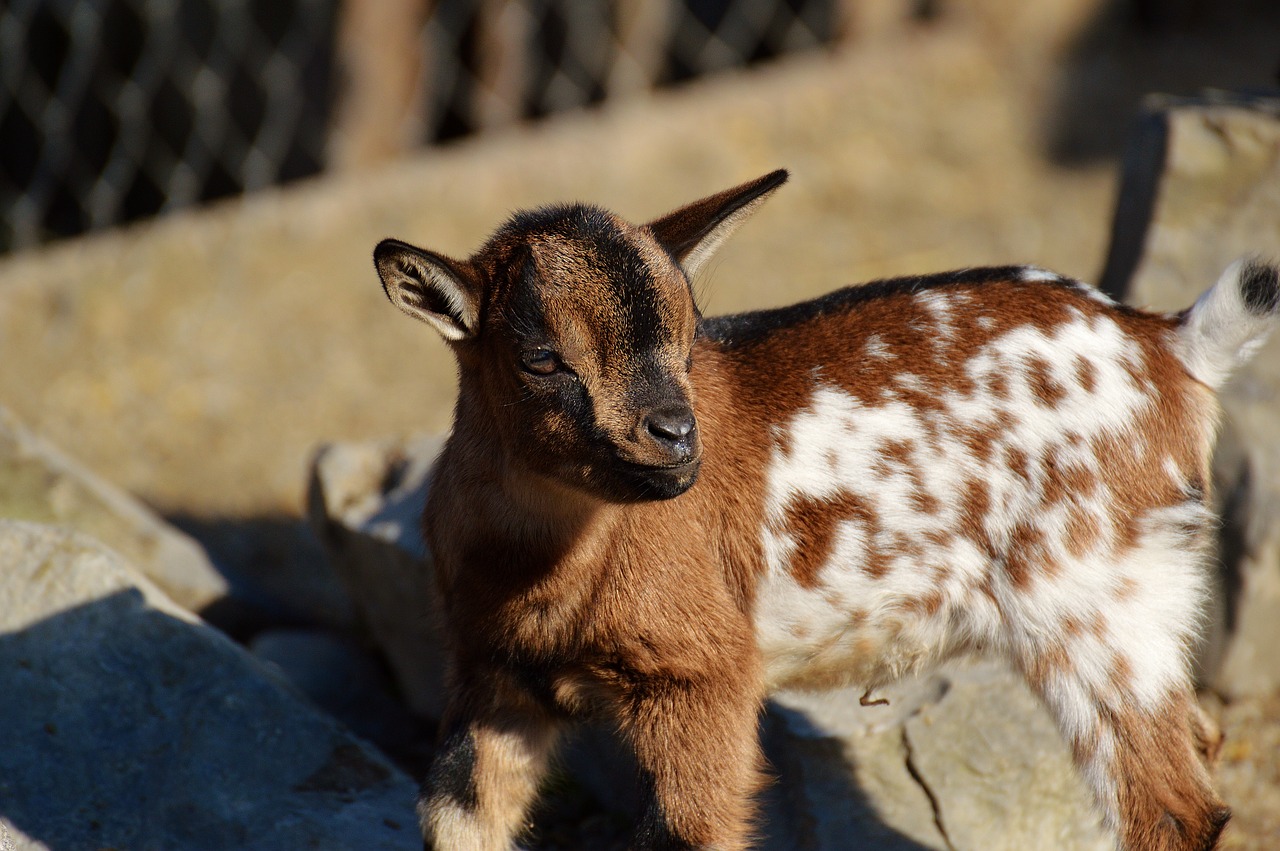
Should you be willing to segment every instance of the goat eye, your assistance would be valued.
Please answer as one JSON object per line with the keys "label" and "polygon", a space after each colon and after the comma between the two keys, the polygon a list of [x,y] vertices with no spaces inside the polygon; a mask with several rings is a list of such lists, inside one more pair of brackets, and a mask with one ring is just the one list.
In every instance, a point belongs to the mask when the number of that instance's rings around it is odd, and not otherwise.
{"label": "goat eye", "polygon": [[550,375],[558,371],[562,366],[560,359],[554,352],[544,349],[539,349],[524,354],[521,359],[523,370],[538,375]]}

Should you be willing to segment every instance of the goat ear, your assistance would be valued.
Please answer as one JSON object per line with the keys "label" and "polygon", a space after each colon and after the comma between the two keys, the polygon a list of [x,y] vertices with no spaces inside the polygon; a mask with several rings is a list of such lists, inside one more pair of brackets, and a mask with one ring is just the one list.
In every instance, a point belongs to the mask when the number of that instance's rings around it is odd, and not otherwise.
{"label": "goat ear", "polygon": [[391,238],[378,243],[374,253],[374,262],[388,299],[406,314],[430,324],[447,340],[460,341],[474,336],[478,326],[480,286],[468,266]]}
{"label": "goat ear", "polygon": [[694,277],[720,246],[737,228],[768,196],[788,179],[788,171],[779,169],[754,180],[684,206],[648,224],[648,229],[681,265],[690,278]]}

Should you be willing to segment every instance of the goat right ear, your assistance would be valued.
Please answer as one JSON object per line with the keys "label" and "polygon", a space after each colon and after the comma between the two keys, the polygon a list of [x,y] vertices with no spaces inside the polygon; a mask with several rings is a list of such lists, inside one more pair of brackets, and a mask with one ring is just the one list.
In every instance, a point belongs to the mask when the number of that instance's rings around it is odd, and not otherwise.
{"label": "goat right ear", "polygon": [[387,239],[378,244],[374,252],[374,262],[388,299],[406,314],[430,324],[449,341],[459,341],[473,337],[478,326],[480,286],[466,266],[442,256],[393,239]]}
{"label": "goat right ear", "polygon": [[782,168],[754,180],[684,206],[648,224],[649,230],[680,264],[691,280],[733,231],[774,191],[788,180],[788,172]]}

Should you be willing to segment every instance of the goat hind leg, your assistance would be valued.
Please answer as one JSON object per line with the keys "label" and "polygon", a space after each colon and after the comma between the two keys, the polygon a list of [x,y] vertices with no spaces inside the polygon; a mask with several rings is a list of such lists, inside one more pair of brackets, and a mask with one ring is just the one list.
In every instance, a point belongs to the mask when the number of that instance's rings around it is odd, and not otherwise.
{"label": "goat hind leg", "polygon": [[1231,813],[1214,792],[1198,750],[1198,731],[1192,729],[1195,716],[1194,695],[1189,688],[1170,695],[1154,713],[1130,709],[1109,718],[1117,742],[1114,771],[1122,837],[1126,848],[1159,851],[1207,851],[1214,849]]}
{"label": "goat hind leg", "polygon": [[1115,692],[1100,701],[1078,679],[1059,673],[1039,687],[1032,681],[1069,742],[1075,761],[1087,780],[1104,815],[1104,823],[1118,835],[1119,847],[1127,851],[1211,851],[1231,814],[1213,790],[1200,750],[1199,731],[1193,726],[1195,697],[1189,686],[1171,691],[1149,709],[1133,695]]}

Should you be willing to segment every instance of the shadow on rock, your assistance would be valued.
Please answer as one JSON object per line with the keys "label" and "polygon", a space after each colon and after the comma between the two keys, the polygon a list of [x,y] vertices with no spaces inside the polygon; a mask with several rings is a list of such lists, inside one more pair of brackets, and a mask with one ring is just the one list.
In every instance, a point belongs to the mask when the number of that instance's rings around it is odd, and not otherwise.
{"label": "shadow on rock", "polygon": [[317,626],[349,631],[356,624],[351,602],[314,533],[303,519],[281,514],[271,514],[243,517],[208,516],[174,513],[164,516],[167,521],[199,542],[230,586],[230,595],[198,611],[202,618],[243,643],[265,628]]}
{"label": "shadow on rock", "polygon": [[[763,802],[766,819],[760,848],[764,851],[803,849],[815,851],[920,851],[947,848],[946,840],[938,831],[927,801],[921,796],[918,811],[904,820],[913,822],[914,838],[888,822],[885,814],[858,780],[880,772],[871,764],[880,761],[870,753],[853,754],[848,741],[834,736],[815,735],[815,729],[801,711],[771,703],[763,724],[763,740],[774,781],[764,792]],[[900,796],[895,802],[881,801],[896,810],[908,805]],[[884,745],[901,738],[896,732],[885,737]],[[899,764],[905,771],[907,763],[904,758]]]}
{"label": "shadow on rock", "polygon": [[0,817],[17,834],[17,848],[77,849],[90,847],[215,849],[244,847],[290,849],[306,847],[417,848],[412,810],[413,784],[382,757],[302,700],[215,630],[162,611],[137,588],[127,588],[65,610],[0,636],[0,716],[5,719],[5,745],[0,750]]}
{"label": "shadow on rock", "polygon": [[[761,720],[761,736],[766,758],[767,783],[759,795],[755,849],[766,851],[938,851],[949,848],[936,825],[929,801],[909,775],[901,728],[868,733],[855,743],[824,728],[800,709],[770,701]],[[613,732],[603,725],[589,725],[575,731],[566,743],[559,770],[554,774],[534,814],[532,840],[525,846],[534,851],[586,848],[623,851],[630,828],[639,820],[641,805],[637,767],[630,752]],[[876,784],[880,800],[863,786],[864,782]]]}

